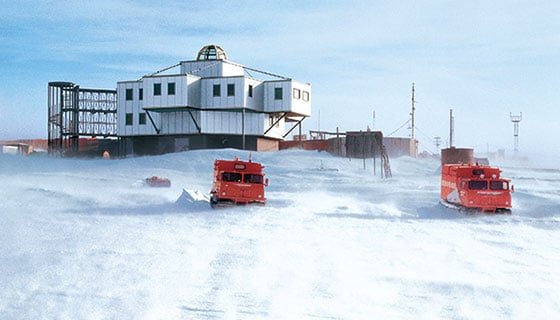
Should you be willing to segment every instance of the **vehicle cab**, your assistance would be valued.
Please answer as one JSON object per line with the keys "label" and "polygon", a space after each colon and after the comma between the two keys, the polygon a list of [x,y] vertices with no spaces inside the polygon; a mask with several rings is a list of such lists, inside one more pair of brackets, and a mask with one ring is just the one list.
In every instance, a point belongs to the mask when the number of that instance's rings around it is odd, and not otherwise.
{"label": "vehicle cab", "polygon": [[211,193],[211,200],[210,202],[212,207],[225,205],[252,204],[266,204],[265,190],[264,189],[268,184],[268,179],[265,179],[263,171],[264,166],[251,160],[247,161],[241,161],[236,156],[234,160],[215,160],[214,169],[214,178]]}
{"label": "vehicle cab", "polygon": [[512,208],[511,199],[511,192],[513,192],[513,188],[509,179],[502,178],[500,175],[501,171],[499,168],[474,164],[476,165],[452,164],[446,164],[442,166],[442,177],[441,198],[450,203],[470,208],[476,208],[485,211],[508,211]]}

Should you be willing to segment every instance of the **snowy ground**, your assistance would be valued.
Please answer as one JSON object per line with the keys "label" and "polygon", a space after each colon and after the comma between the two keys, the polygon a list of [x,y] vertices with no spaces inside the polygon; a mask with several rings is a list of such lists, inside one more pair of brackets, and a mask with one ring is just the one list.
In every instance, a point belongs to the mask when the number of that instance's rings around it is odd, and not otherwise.
{"label": "snowy ground", "polygon": [[[512,215],[466,215],[439,206],[439,163],[435,160],[391,159],[393,178],[385,180],[373,176],[370,162],[364,171],[362,161],[333,157],[326,153],[295,151],[253,153],[253,160],[263,163],[271,185],[267,189],[268,204],[264,207],[242,207],[214,210],[205,203],[190,203],[181,197],[182,188],[209,192],[214,159],[248,158],[248,153],[234,150],[196,151],[161,156],[108,160],[86,160],[0,155],[0,314],[3,319],[413,319],[559,319],[560,311],[560,169],[535,169],[513,164],[501,164],[504,176],[512,178],[515,188]],[[143,187],[141,179],[155,175],[171,178],[172,188],[163,189]],[[321,164],[339,171],[318,171]]]}

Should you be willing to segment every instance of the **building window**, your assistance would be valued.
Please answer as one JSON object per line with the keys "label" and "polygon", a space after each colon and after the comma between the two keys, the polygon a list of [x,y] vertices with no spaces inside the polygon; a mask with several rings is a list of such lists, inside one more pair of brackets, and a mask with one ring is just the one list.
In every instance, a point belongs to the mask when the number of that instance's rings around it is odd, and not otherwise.
{"label": "building window", "polygon": [[132,125],[133,123],[133,114],[131,113],[126,113],[126,125]]}
{"label": "building window", "polygon": [[139,91],[139,100],[142,101],[143,99],[143,88],[140,88]]}
{"label": "building window", "polygon": [[301,95],[301,93],[300,89],[294,88],[293,91],[293,98],[296,99],[300,99]]}
{"label": "building window", "polygon": [[228,84],[227,87],[227,95],[230,96],[234,96],[235,94],[235,85],[233,84]]}
{"label": "building window", "polygon": [[218,97],[221,96],[221,88],[219,84],[214,84],[213,87],[213,95],[214,97]]}
{"label": "building window", "polygon": [[139,125],[145,125],[146,123],[146,113],[139,113]]}
{"label": "building window", "polygon": [[253,87],[254,86],[250,85],[248,87],[248,95],[249,97],[253,97]]}
{"label": "building window", "polygon": [[283,89],[281,88],[275,88],[274,93],[275,100],[282,100],[283,93]]}
{"label": "building window", "polygon": [[128,101],[133,100],[133,89],[126,89],[126,100]]}
{"label": "building window", "polygon": [[154,83],[153,87],[154,95],[155,96],[161,96],[161,83]]}
{"label": "building window", "polygon": [[168,95],[175,95],[175,83],[173,82],[169,82],[171,83],[168,83],[167,89],[168,91]]}
{"label": "building window", "polygon": [[303,100],[305,101],[309,101],[309,92],[305,91],[303,91]]}

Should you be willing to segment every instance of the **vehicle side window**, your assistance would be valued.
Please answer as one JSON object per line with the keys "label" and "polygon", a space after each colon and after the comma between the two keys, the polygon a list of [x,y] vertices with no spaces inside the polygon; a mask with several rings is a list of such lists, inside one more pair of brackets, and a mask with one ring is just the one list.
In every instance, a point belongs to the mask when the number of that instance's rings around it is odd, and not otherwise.
{"label": "vehicle side window", "polygon": [[223,181],[234,182],[240,182],[241,180],[241,175],[240,173],[224,172],[222,175],[222,179]]}
{"label": "vehicle side window", "polygon": [[469,181],[469,189],[474,190],[486,190],[487,188],[487,182],[485,181],[471,180],[473,181]]}
{"label": "vehicle side window", "polygon": [[262,175],[256,174],[245,174],[244,177],[244,182],[247,183],[261,184],[263,183],[263,179]]}

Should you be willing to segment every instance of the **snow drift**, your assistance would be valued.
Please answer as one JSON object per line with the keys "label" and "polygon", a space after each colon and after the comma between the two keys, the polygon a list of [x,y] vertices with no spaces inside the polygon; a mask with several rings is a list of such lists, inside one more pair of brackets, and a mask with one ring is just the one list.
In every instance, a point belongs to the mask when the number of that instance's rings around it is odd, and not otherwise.
{"label": "snow drift", "polygon": [[[253,153],[253,159],[263,164],[269,181],[267,205],[212,210],[207,202],[212,180],[212,167],[214,159],[248,158],[248,153],[236,150],[214,150],[115,160],[84,160],[0,155],[0,201],[0,314],[9,319],[69,318],[74,319],[118,318],[123,319],[265,319],[478,318],[558,318],[560,314],[560,218],[560,170],[521,167],[514,164],[500,164],[504,176],[512,179],[515,186],[512,215],[467,216],[439,206],[439,164],[436,160],[391,159],[393,178],[384,180],[374,175],[370,163],[364,171],[362,161],[334,157],[324,153],[300,151]],[[171,188],[146,188],[137,182],[154,175],[171,178]],[[336,170],[316,170],[322,165]]]}

